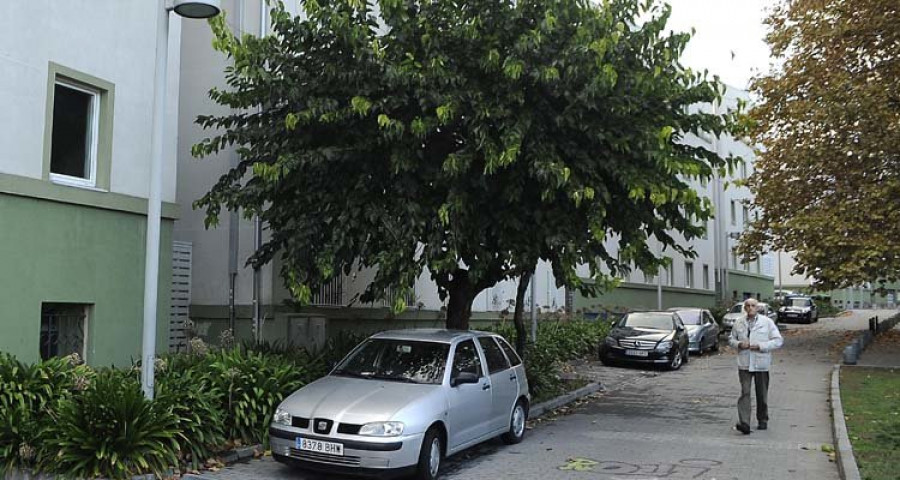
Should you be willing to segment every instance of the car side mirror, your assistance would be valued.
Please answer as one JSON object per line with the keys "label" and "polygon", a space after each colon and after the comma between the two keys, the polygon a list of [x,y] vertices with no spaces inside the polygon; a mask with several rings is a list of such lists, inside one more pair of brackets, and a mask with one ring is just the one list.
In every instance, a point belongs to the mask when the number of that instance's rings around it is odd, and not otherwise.
{"label": "car side mirror", "polygon": [[450,383],[452,388],[462,384],[474,384],[478,382],[479,378],[477,374],[469,372],[459,372],[458,374],[452,377]]}
{"label": "car side mirror", "polygon": [[685,327],[681,325],[677,325],[676,328],[677,331],[684,331],[685,329]]}

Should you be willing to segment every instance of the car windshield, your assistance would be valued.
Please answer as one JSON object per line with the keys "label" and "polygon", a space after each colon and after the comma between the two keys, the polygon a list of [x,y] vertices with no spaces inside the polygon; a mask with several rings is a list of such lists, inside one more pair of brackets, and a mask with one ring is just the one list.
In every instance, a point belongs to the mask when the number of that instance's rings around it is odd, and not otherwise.
{"label": "car windshield", "polygon": [[682,320],[685,325],[701,325],[701,312],[696,310],[687,310],[685,311],[679,311],[678,314]]}
{"label": "car windshield", "polygon": [[810,306],[811,302],[808,298],[792,298],[788,300],[787,306],[796,307],[806,307]]}
{"label": "car windshield", "polygon": [[739,304],[734,305],[729,312],[730,313],[742,313],[743,309],[743,303],[739,303]]}
{"label": "car windshield", "polygon": [[334,375],[412,383],[438,384],[442,382],[449,349],[449,344],[433,342],[392,339],[369,339],[333,371]]}
{"label": "car windshield", "polygon": [[620,322],[620,326],[624,326],[638,328],[644,328],[660,330],[673,330],[673,319],[672,314],[664,313],[631,313]]}

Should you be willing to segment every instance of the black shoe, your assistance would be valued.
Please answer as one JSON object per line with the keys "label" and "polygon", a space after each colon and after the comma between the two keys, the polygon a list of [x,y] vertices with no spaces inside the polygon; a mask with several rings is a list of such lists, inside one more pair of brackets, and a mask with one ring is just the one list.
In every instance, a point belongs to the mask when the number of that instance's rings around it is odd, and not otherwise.
{"label": "black shoe", "polygon": [[759,422],[758,426],[758,430],[767,430],[767,422]]}
{"label": "black shoe", "polygon": [[751,433],[751,429],[749,425],[745,423],[737,423],[735,426],[736,430],[737,430],[746,435]]}

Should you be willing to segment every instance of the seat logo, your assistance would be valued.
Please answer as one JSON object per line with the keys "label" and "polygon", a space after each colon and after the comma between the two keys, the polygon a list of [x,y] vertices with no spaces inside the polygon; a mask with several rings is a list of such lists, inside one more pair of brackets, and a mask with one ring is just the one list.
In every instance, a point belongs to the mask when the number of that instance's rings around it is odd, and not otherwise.
{"label": "seat logo", "polygon": [[323,431],[327,430],[328,429],[328,425],[326,421],[319,421],[318,424],[318,430]]}

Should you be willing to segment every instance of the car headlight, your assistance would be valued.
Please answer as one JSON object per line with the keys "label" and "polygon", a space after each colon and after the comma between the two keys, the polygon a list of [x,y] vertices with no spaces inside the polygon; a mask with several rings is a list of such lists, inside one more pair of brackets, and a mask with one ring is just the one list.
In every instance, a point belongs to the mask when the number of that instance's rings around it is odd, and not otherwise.
{"label": "car headlight", "polygon": [[388,437],[398,436],[402,434],[404,429],[404,424],[401,422],[390,421],[388,422],[378,422],[368,423],[362,426],[359,432],[359,435],[367,436]]}
{"label": "car headlight", "polygon": [[616,339],[611,337],[606,337],[605,342],[605,343],[607,346],[611,346],[613,347],[618,346],[618,343]]}
{"label": "car headlight", "polygon": [[656,350],[659,351],[667,351],[672,348],[673,342],[671,341],[662,341],[656,346]]}
{"label": "car headlight", "polygon": [[290,413],[283,409],[279,407],[276,411],[273,417],[273,422],[279,424],[289,426],[292,424],[292,421]]}

